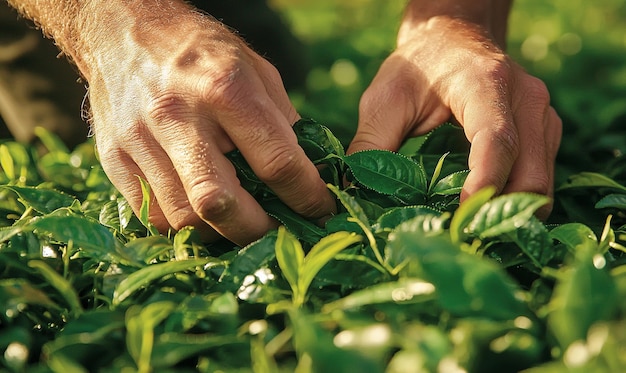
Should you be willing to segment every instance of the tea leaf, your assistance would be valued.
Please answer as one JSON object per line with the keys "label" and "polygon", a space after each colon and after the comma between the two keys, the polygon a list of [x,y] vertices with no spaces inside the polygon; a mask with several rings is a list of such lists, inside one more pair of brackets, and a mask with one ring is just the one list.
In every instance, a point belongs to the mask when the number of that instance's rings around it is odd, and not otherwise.
{"label": "tea leaf", "polygon": [[285,278],[289,284],[294,294],[294,302],[299,305],[303,303],[304,299],[304,294],[300,293],[299,281],[302,265],[304,261],[304,252],[300,243],[294,235],[293,235],[282,226],[278,228],[278,234],[275,248],[276,258]]}
{"label": "tea leaf", "polygon": [[587,260],[579,261],[567,270],[566,276],[562,276],[555,287],[554,294],[548,306],[550,313],[547,318],[548,326],[561,347],[561,351],[565,351],[567,347],[576,341],[582,341],[586,340],[589,329],[596,322],[608,319],[617,311],[616,307],[618,299],[615,284],[608,272],[603,268],[596,268],[590,256],[587,256]]}
{"label": "tea leaf", "polygon": [[467,233],[478,235],[482,239],[497,236],[517,229],[527,222],[533,215],[536,210],[549,202],[549,198],[545,196],[527,193],[511,193],[513,194],[503,195],[495,198],[481,207],[466,228]]}
{"label": "tea leaf", "polygon": [[147,266],[132,273],[125,279],[119,283],[114,292],[112,302],[115,307],[125,300],[135,292],[141,288],[146,286],[151,282],[177,272],[190,270],[196,267],[216,266],[223,265],[223,262],[212,258],[203,258],[201,259],[192,259],[181,261],[175,261],[155,264]]}
{"label": "tea leaf", "polygon": [[457,194],[461,192],[464,183],[469,173],[469,169],[464,171],[458,171],[444,177],[437,182],[430,190],[429,194],[434,195],[448,195]]}
{"label": "tea leaf", "polygon": [[450,224],[450,235],[453,242],[458,243],[462,241],[466,235],[465,230],[467,226],[472,220],[478,211],[489,201],[496,191],[495,187],[485,187],[472,195],[463,203],[458,208],[455,212]]}
{"label": "tea leaf", "polygon": [[140,182],[141,189],[142,193],[142,204],[141,204],[139,217],[141,222],[148,230],[151,234],[155,236],[159,235],[159,233],[155,226],[151,223],[149,219],[150,215],[150,206],[152,199],[150,186],[147,181],[142,178],[137,176]]}
{"label": "tea leaf", "polygon": [[321,239],[311,250],[306,256],[302,262],[299,276],[297,282],[300,294],[305,294],[314,278],[323,266],[336,256],[340,252],[350,246],[361,241],[363,237],[350,232],[336,232]]}
{"label": "tea leaf", "polygon": [[292,233],[302,241],[312,245],[327,234],[324,230],[302,216],[296,213],[280,200],[273,199],[260,204],[268,214],[276,219],[280,222]]}
{"label": "tea leaf", "polygon": [[556,190],[560,191],[573,188],[603,188],[615,189],[623,191],[626,191],[626,187],[616,182],[612,179],[602,174],[590,172],[582,172],[577,174],[570,176],[566,182]]}
{"label": "tea leaf", "polygon": [[65,300],[70,308],[71,313],[75,317],[80,315],[83,311],[82,305],[74,288],[68,281],[47,265],[44,261],[38,260],[32,260],[28,262],[28,266],[37,270],[47,281],[51,285],[52,285]]}
{"label": "tea leaf", "polygon": [[608,208],[613,208],[622,210],[626,210],[626,194],[610,194],[605,196],[601,199],[595,204],[595,208],[599,209]]}
{"label": "tea leaf", "polygon": [[550,231],[550,237],[564,244],[573,252],[581,252],[579,251],[590,253],[595,252],[598,245],[598,239],[594,232],[590,228],[583,224],[577,223],[568,223],[558,226]]}
{"label": "tea leaf", "polygon": [[102,256],[115,249],[115,239],[109,230],[95,221],[79,215],[69,215],[65,216],[55,215],[48,215],[34,220],[26,226],[42,234],[48,234],[58,241],[66,243],[73,242],[74,245]]}
{"label": "tea leaf", "polygon": [[421,165],[402,155],[388,151],[380,150],[368,150],[354,153],[344,157],[344,161],[359,184],[365,187],[385,195],[393,196],[408,204],[421,201],[426,193],[427,187],[426,173]]}
{"label": "tea leaf", "polygon": [[426,206],[408,206],[404,207],[391,208],[384,213],[385,214],[380,215],[376,223],[376,229],[379,230],[392,229],[406,221],[414,219],[418,216],[427,215],[439,216],[442,214],[439,210]]}
{"label": "tea leaf", "polygon": [[172,302],[164,301],[160,301],[143,307],[136,305],[130,307],[126,313],[126,339],[128,351],[136,363],[139,372],[146,372],[151,371],[151,359],[153,351],[154,341],[154,328],[162,322],[174,309],[176,305]]}
{"label": "tea leaf", "polygon": [[310,119],[301,119],[293,125],[293,129],[297,136],[299,145],[302,147],[306,154],[314,163],[318,163],[329,155],[332,154],[342,157],[345,153],[341,143],[332,133],[328,128]]}
{"label": "tea leaf", "polygon": [[20,198],[27,207],[31,207],[42,214],[48,214],[62,207],[68,207],[72,205],[76,199],[69,195],[62,192],[51,189],[27,187],[9,186],[0,186],[0,188],[6,188],[13,191],[18,194]]}
{"label": "tea leaf", "polygon": [[322,312],[329,313],[335,310],[347,310],[378,303],[393,302],[397,303],[426,301],[432,299],[436,288],[432,284],[423,280],[414,278],[404,277],[394,282],[388,282],[371,286],[366,289],[357,291],[343,298],[327,304],[322,308]]}
{"label": "tea leaf", "polygon": [[443,308],[458,316],[477,316],[486,317],[496,320],[512,320],[519,316],[528,314],[528,310],[519,294],[520,290],[510,278],[494,263],[460,251],[456,246],[442,236],[428,236],[416,235],[413,231],[396,230],[390,234],[387,246],[394,256],[400,258],[411,261],[412,265],[406,266],[402,273],[406,276],[422,278],[435,286],[437,298]]}

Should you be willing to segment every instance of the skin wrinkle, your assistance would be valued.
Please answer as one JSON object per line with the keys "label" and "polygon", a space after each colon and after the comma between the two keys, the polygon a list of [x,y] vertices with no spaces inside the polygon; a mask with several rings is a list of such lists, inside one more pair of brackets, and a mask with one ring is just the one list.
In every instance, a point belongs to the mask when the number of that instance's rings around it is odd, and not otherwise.
{"label": "skin wrinkle", "polygon": [[[167,218],[174,227],[187,219],[205,230],[199,217],[233,242],[244,244],[259,237],[275,224],[252,197],[242,189],[233,167],[223,155],[225,148],[236,144],[256,172],[272,180],[268,184],[293,209],[308,215],[327,214],[336,206],[314,166],[307,160],[291,131],[295,110],[284,89],[278,71],[220,22],[205,16],[179,0],[93,0],[9,0],[21,4],[57,39],[63,50],[71,55],[89,83],[98,145],[104,155],[102,162],[112,181],[129,200],[136,212],[142,201],[134,174],[144,174],[160,204],[152,210],[162,229]],[[369,102],[359,108],[359,129],[348,152],[358,150],[359,141],[373,147],[400,142],[407,133],[424,133],[436,125],[435,120],[453,112],[465,127],[466,135],[473,139],[470,162],[478,165],[468,176],[461,199],[492,182],[499,187],[526,188],[524,175],[535,163],[555,158],[554,141],[534,144],[536,134],[561,131],[557,119],[550,115],[537,124],[529,119],[546,114],[542,105],[518,106],[519,94],[534,83],[522,79],[527,75],[502,52],[506,18],[505,11],[511,1],[479,0],[413,0],[408,4],[398,35],[397,48],[384,63],[366,94]],[[385,110],[376,97],[387,95],[388,84],[404,90]],[[513,154],[504,153],[513,140],[527,152]],[[128,138],[128,129],[143,137],[138,142]],[[398,85],[401,75],[413,76],[408,84]],[[551,152],[547,157],[531,157],[543,150]],[[362,117],[375,112],[375,119]],[[132,159],[119,152],[131,153]]]}

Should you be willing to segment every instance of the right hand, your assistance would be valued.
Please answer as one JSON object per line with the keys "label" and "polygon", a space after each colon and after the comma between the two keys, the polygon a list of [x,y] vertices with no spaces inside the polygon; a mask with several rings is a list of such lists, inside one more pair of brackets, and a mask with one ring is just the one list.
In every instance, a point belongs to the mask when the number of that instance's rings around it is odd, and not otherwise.
{"label": "right hand", "polygon": [[150,206],[150,220],[161,232],[190,225],[200,229],[206,239],[216,239],[218,234],[240,245],[249,243],[278,225],[240,185],[235,170],[224,154],[238,148],[258,176],[293,210],[309,218],[321,218],[334,212],[335,203],[316,169],[299,146],[291,126],[299,117],[289,99],[277,70],[267,61],[255,53],[238,37],[218,22],[204,15],[190,14],[181,17],[172,14],[161,20],[154,19],[131,24],[124,30],[109,30],[110,35],[102,35],[89,51],[91,58],[82,59],[88,66],[89,96],[97,148],[105,172],[137,213],[143,201],[138,175],[150,184],[153,196]]}

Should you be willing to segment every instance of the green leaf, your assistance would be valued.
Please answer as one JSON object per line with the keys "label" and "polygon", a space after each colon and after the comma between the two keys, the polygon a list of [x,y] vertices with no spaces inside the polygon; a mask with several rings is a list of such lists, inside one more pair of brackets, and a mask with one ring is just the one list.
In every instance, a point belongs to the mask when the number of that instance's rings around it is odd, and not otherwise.
{"label": "green leaf", "polygon": [[238,149],[236,149],[226,154],[226,156],[234,166],[241,185],[245,190],[257,199],[265,194],[266,196],[274,194],[256,175],[246,160]]}
{"label": "green leaf", "polygon": [[55,134],[43,127],[37,127],[34,128],[33,132],[40,140],[49,152],[58,152],[69,153],[69,150],[63,141]]}
{"label": "green leaf", "polygon": [[384,214],[380,215],[376,223],[376,230],[387,230],[392,229],[405,222],[413,219],[419,216],[429,215],[430,216],[438,217],[442,215],[441,211],[435,209],[427,206],[420,206],[411,206],[392,208],[386,211]]}
{"label": "green leaf", "polygon": [[113,305],[118,305],[134,293],[141,288],[146,286],[153,281],[174,273],[193,269],[196,267],[204,267],[204,268],[223,265],[223,262],[212,258],[203,258],[199,259],[193,259],[181,261],[175,261],[155,264],[145,267],[134,272],[118,284],[114,292],[112,301]]}
{"label": "green leaf", "polygon": [[437,182],[431,189],[429,195],[448,195],[459,194],[461,191],[464,183],[469,173],[469,169],[464,171],[458,171],[444,177]]}
{"label": "green leaf", "polygon": [[369,219],[367,215],[356,199],[344,191],[340,190],[339,187],[335,186],[331,184],[327,184],[327,186],[338,198],[341,203],[346,209],[351,216],[359,221],[368,228],[369,226]]}
{"label": "green leaf", "polygon": [[549,202],[549,198],[545,196],[528,193],[513,193],[496,197],[482,206],[467,226],[466,231],[471,234],[479,236],[482,239],[490,237],[494,237],[517,229],[526,223],[533,215],[536,210]]}
{"label": "green leaf", "polygon": [[67,303],[73,316],[79,316],[83,311],[82,305],[74,288],[69,282],[55,271],[43,261],[39,260],[32,260],[28,262],[28,266],[37,270],[46,280],[50,285],[54,287]]}
{"label": "green leaf", "polygon": [[282,226],[278,228],[278,234],[275,248],[276,258],[284,276],[293,291],[294,297],[294,302],[302,304],[305,295],[300,293],[299,282],[299,278],[301,274],[301,268],[304,261],[304,252],[300,243],[294,235],[293,235]]}
{"label": "green leaf", "polygon": [[264,267],[275,258],[277,235],[275,231],[271,231],[260,239],[250,244],[238,251],[236,255],[229,263],[222,277],[221,281],[228,291],[235,292],[241,285],[245,277],[253,274],[259,269]]}
{"label": "green leaf", "polygon": [[326,231],[315,224],[296,213],[281,201],[276,199],[272,199],[268,201],[260,201],[261,205],[268,214],[276,219],[281,223],[292,233],[301,240],[312,245],[326,235]]}
{"label": "green leaf", "polygon": [[598,240],[596,234],[590,228],[583,224],[577,223],[568,223],[559,226],[551,230],[550,233],[550,238],[557,240],[565,245],[574,253],[581,251],[588,253],[595,252],[598,246]]}
{"label": "green leaf", "polygon": [[42,214],[48,214],[59,208],[71,206],[76,199],[69,195],[62,192],[51,189],[27,187],[9,186],[0,186],[0,188],[6,188],[11,190],[18,194],[20,198],[27,207],[31,207]]}
{"label": "green leaf", "polygon": [[9,180],[14,180],[17,178],[14,161],[8,147],[4,144],[0,144],[0,166]]}
{"label": "green leaf", "polygon": [[619,297],[613,280],[605,268],[596,268],[592,259],[588,255],[586,260],[581,260],[569,267],[557,283],[553,296],[548,306],[550,312],[547,319],[549,329],[557,340],[563,353],[574,341],[585,341],[590,327],[596,322],[609,319],[618,311],[616,306]]}
{"label": "green leaf", "polygon": [[336,343],[333,334],[317,322],[316,315],[307,315],[298,310],[290,310],[289,319],[292,326],[295,351],[299,359],[295,372],[317,372],[350,373],[354,372],[367,373],[382,372],[381,359],[377,360],[363,350],[347,348],[339,348]]}
{"label": "green leaf", "polygon": [[149,304],[143,308],[138,305],[131,306],[126,313],[126,339],[128,351],[137,365],[139,372],[147,372],[152,370],[151,360],[154,343],[154,328],[170,315],[175,308],[176,304],[172,302],[164,301]]}
{"label": "green leaf", "polygon": [[601,199],[595,204],[595,208],[599,209],[608,208],[613,208],[621,210],[626,210],[626,194],[612,194],[605,196]]}
{"label": "green leaf", "polygon": [[398,229],[389,235],[387,246],[393,257],[411,262],[404,269],[401,275],[412,277],[422,278],[435,286],[437,298],[443,308],[455,315],[461,317],[472,316],[490,318],[496,320],[512,320],[519,316],[530,314],[521,297],[521,292],[517,285],[509,278],[503,270],[492,261],[463,252],[443,236],[427,236],[415,234],[411,229],[406,231]]}
{"label": "green leaf", "polygon": [[0,243],[1,243],[10,239],[14,236],[23,231],[23,227],[14,225],[9,227],[4,228],[0,228]]}
{"label": "green leaf", "polygon": [[231,345],[244,344],[244,338],[234,335],[217,335],[213,333],[197,334],[186,334],[170,332],[157,335],[154,341],[154,345],[152,349],[152,355],[151,364],[154,369],[164,369],[172,367],[184,360],[199,354],[205,351],[217,350]]}
{"label": "green leaf", "polygon": [[189,226],[183,228],[178,231],[174,237],[173,245],[175,260],[180,261],[189,259],[189,251],[192,247],[193,242],[197,235],[195,228]]}
{"label": "green leaf", "polygon": [[536,264],[539,269],[543,268],[554,256],[554,248],[551,237],[548,230],[543,223],[533,216],[525,224],[515,231],[514,235],[514,239],[516,243],[529,258]]}
{"label": "green leaf", "polygon": [[347,296],[335,301],[328,303],[322,308],[322,312],[329,313],[338,310],[348,310],[374,304],[392,302],[396,303],[413,302],[419,302],[432,299],[435,288],[433,284],[420,279],[405,277],[396,281],[373,285],[365,289],[356,291]]}
{"label": "green leaf", "polygon": [[147,237],[141,237],[133,240],[124,245],[123,250],[127,257],[131,258],[133,262],[147,264],[154,262],[158,257],[173,249],[173,245],[170,239],[164,236],[149,236]]}
{"label": "green leaf", "polygon": [[68,243],[71,241],[76,246],[84,249],[102,256],[115,249],[115,239],[109,230],[95,221],[78,215],[69,215],[65,216],[55,215],[49,215],[35,220],[28,224],[28,227],[40,233],[48,234],[58,241]]}
{"label": "green leaf", "polygon": [[328,155],[333,154],[342,157],[344,156],[344,149],[341,143],[332,133],[328,128],[310,119],[300,119],[293,125],[293,129],[297,136],[299,145],[302,147],[308,157],[315,163],[325,159]]}
{"label": "green leaf", "polygon": [[438,179],[441,173],[445,159],[449,152],[447,152],[442,155],[439,159],[436,165],[432,175],[430,183],[428,185],[428,195],[432,194],[431,190],[435,184],[435,183]]}
{"label": "green leaf", "polygon": [[25,304],[32,305],[37,305],[57,310],[61,309],[57,304],[50,299],[46,293],[39,289],[29,282],[23,279],[2,279],[0,282],[0,306],[2,310],[2,314],[7,315],[12,314],[16,315]]}
{"label": "green leaf", "polygon": [[61,332],[56,335],[54,339],[43,346],[43,353],[47,356],[63,356],[64,360],[82,364],[88,371],[93,371],[102,367],[103,363],[116,357],[121,352],[118,348],[119,337],[124,332],[124,319],[122,313],[99,308],[101,309],[86,311],[77,318],[72,319],[66,324]]}
{"label": "green leaf", "polygon": [[598,173],[588,172],[580,172],[582,173],[570,176],[566,182],[556,190],[560,191],[573,188],[604,188],[615,189],[623,191],[626,191],[626,187],[618,183],[606,176]]}
{"label": "green leaf", "polygon": [[426,173],[422,166],[405,156],[385,150],[368,150],[354,153],[344,157],[344,161],[349,168],[352,174],[358,183],[364,187],[385,195],[393,196],[408,204],[422,201],[426,193],[427,187]]}
{"label": "green leaf", "polygon": [[472,220],[478,211],[489,201],[496,191],[495,187],[485,187],[472,195],[463,203],[458,208],[455,212],[450,224],[450,235],[453,242],[458,243],[462,242],[466,236],[465,229]]}
{"label": "green leaf", "polygon": [[142,205],[141,203],[139,218],[141,222],[148,230],[151,234],[155,236],[159,235],[159,233],[155,226],[151,223],[149,219],[150,215],[150,204],[152,200],[151,197],[151,190],[150,186],[147,181],[142,178],[137,176],[140,182],[142,193]]}
{"label": "green leaf", "polygon": [[350,232],[336,232],[321,239],[311,250],[304,259],[301,265],[301,268],[297,283],[298,284],[299,294],[305,294],[313,280],[322,267],[332,259],[340,252],[350,246],[361,241],[363,237]]}

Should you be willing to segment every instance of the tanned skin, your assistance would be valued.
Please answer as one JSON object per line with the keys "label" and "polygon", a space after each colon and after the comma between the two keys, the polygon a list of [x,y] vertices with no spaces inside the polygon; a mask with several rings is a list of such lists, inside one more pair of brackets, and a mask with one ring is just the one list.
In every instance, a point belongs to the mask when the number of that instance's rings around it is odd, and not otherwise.
{"label": "tanned skin", "polygon": [[[221,235],[241,245],[257,238],[277,225],[242,187],[224,154],[238,147],[259,177],[268,184],[287,205],[308,218],[323,218],[335,212],[335,205],[317,171],[300,148],[290,127],[299,117],[285,91],[278,71],[223,24],[178,0],[9,0],[24,16],[35,21],[75,64],[89,84],[91,120],[102,165],[111,180],[137,212],[142,198],[137,175],[147,180],[152,188],[151,220],[161,231],[193,224],[209,239]],[[424,133],[452,117],[463,126],[472,145],[469,161],[471,171],[462,191],[462,200],[486,185],[495,185],[499,192],[530,191],[552,196],[554,161],[561,137],[561,121],[551,107],[545,84],[528,74],[505,54],[504,45],[510,1],[446,1],[412,0],[408,5],[399,30],[396,49],[386,60],[360,101],[358,130],[348,152],[374,148],[396,150],[406,137]],[[552,209],[548,205],[542,213],[546,215]]]}

